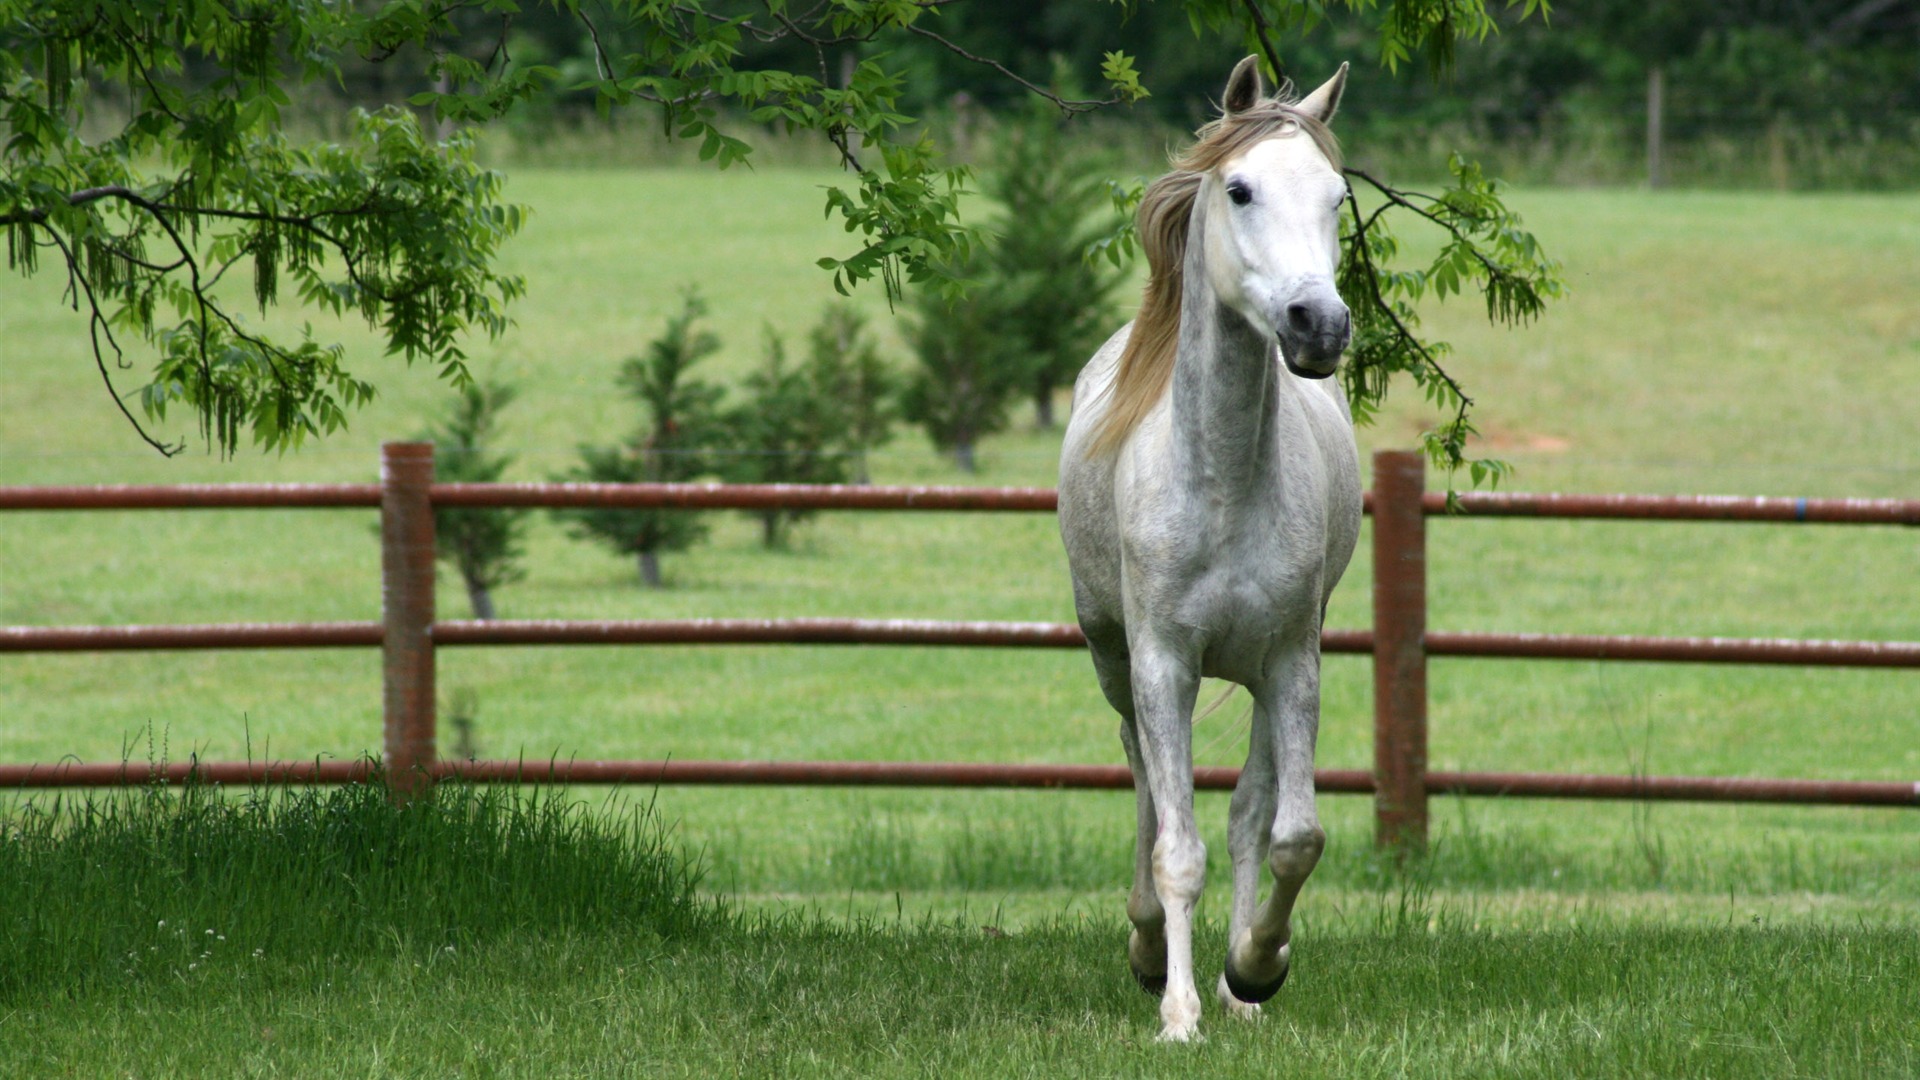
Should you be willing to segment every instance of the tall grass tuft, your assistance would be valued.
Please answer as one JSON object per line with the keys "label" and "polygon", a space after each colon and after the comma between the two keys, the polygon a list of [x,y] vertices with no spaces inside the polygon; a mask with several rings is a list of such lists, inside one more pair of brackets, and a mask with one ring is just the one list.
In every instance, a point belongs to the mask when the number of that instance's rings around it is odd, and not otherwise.
{"label": "tall grass tuft", "polygon": [[396,807],[381,785],[259,790],[236,797],[217,787],[149,788],[28,803],[0,824],[0,1000],[97,982],[185,975],[261,959],[296,960],[358,953],[427,955],[456,951],[509,932],[605,929],[659,941],[687,935],[727,917],[725,909],[697,895],[701,871],[674,847],[649,802],[597,813],[555,791],[445,784],[426,799]]}

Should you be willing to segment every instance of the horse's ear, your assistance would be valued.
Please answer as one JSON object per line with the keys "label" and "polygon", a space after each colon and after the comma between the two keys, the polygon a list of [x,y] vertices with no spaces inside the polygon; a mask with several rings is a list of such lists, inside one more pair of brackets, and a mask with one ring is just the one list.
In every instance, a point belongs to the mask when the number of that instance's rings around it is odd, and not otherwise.
{"label": "horse's ear", "polygon": [[1230,76],[1222,101],[1224,114],[1231,115],[1245,111],[1258,103],[1265,94],[1256,56],[1249,55],[1237,64]]}
{"label": "horse's ear", "polygon": [[1298,111],[1314,117],[1324,123],[1330,123],[1337,110],[1344,91],[1349,65],[1343,62],[1335,75],[1294,106]]}

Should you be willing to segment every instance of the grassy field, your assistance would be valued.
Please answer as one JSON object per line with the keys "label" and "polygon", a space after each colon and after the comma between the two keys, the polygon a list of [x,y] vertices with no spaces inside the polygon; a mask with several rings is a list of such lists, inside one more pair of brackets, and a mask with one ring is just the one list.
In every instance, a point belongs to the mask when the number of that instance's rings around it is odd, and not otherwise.
{"label": "grassy field", "polygon": [[[1365,978],[1306,978],[1283,998],[1286,1019],[1250,1033],[1218,1032],[1195,1068],[1303,1060],[1328,1073],[1611,1072],[1857,1072],[1830,1055],[1848,1047],[1881,1072],[1913,1072],[1913,1030],[1860,1000],[1846,1037],[1807,1058],[1754,1001],[1803,961],[1813,1005],[1785,989],[1790,1031],[1815,1032],[1852,987],[1898,985],[1920,914],[1920,821],[1911,812],[1442,801],[1420,900],[1433,934],[1381,935],[1399,880],[1370,859],[1365,803],[1330,797],[1322,805],[1333,845],[1300,910],[1304,963]],[[287,976],[285,1042],[257,1047],[248,1069],[290,1069],[337,1030],[395,1031],[422,1000],[451,1002],[437,1057],[345,1055],[342,1071],[450,1072],[459,1039],[509,1022],[536,1032],[528,1063],[566,1061],[569,1043],[656,1023],[660,1046],[726,1051],[739,1026],[765,1025],[773,1042],[741,1042],[730,1072],[857,1066],[858,1053],[916,1072],[1009,1046],[1002,1071],[1040,1072],[1057,1051],[1097,1072],[1159,1072],[1166,1059],[1138,1057],[1152,1010],[1125,986],[1117,945],[1132,813],[1121,795],[661,790],[658,809],[742,913],[774,921],[717,946],[715,977],[695,949],[652,965],[632,1002],[598,938],[508,939],[452,987],[416,980],[392,957],[315,962]],[[1494,332],[1466,305],[1429,313],[1480,400],[1488,451],[1517,463],[1516,489],[1885,496],[1920,495],[1911,401],[1920,400],[1920,198],[1525,191],[1514,200],[1568,269],[1575,293],[1527,332]],[[1082,656],[950,650],[660,648],[447,650],[440,685],[478,693],[477,751],[485,756],[860,758],[1118,762],[1112,721]],[[695,281],[709,295],[726,347],[712,374],[736,375],[755,360],[763,322],[797,338],[832,292],[810,260],[845,246],[819,213],[824,172],[516,172],[509,191],[537,212],[508,257],[531,284],[512,338],[475,347],[478,366],[522,385],[506,439],[527,479],[564,469],[578,441],[609,438],[630,423],[609,379]],[[1432,626],[1445,629],[1920,639],[1912,530],[1442,521],[1431,528]],[[1434,767],[1914,779],[1920,771],[1909,673],[1448,660],[1431,672]],[[536,523],[525,582],[499,594],[504,617],[861,616],[1070,620],[1064,559],[1046,516],[836,515],[806,525],[791,551],[761,552],[751,522],[723,515],[708,546],[665,561],[669,590],[642,591],[628,563]],[[0,521],[0,624],[371,619],[380,607],[372,513],[13,514]],[[0,760],[356,755],[378,747],[378,659],[372,652],[0,657]],[[144,454],[105,401],[57,282],[9,280],[0,293],[0,483],[371,479],[379,441],[417,433],[445,391],[361,347],[383,395],[345,435],[284,458]],[[919,1047],[888,1057],[889,991],[924,945],[979,981],[1012,980],[1016,1003],[966,998],[930,1012]],[[1320,763],[1362,768],[1370,761],[1370,673],[1363,659],[1329,657]],[[1050,483],[1058,439],[1026,422],[983,446],[981,483]],[[1385,981],[1395,970],[1458,971],[1448,950],[1472,948],[1485,964],[1540,968],[1489,1002],[1443,979],[1404,994]],[[196,1014],[208,1040],[240,1046],[257,1014],[228,990],[166,990],[155,1015]],[[873,463],[880,482],[968,482],[906,430]],[[1244,701],[1203,720],[1195,741],[1204,763],[1238,763]],[[147,1005],[102,989],[105,1045],[136,1053]],[[486,979],[525,966],[576,996],[488,999]],[[1407,445],[1426,417],[1406,399],[1360,437],[1365,449]],[[1332,626],[1367,624],[1366,547],[1333,603]],[[0,1004],[0,1033],[59,1046],[51,1018]],[[788,950],[822,971],[765,984],[760,962]],[[160,1052],[140,1074],[204,1071],[185,1050]],[[1669,1036],[1701,1057],[1614,1057]],[[842,1010],[863,1034],[843,1043],[813,1028]],[[923,939],[888,928],[901,918],[949,927]],[[857,298],[898,348],[883,299]],[[1635,966],[1653,952],[1689,958],[1669,970]],[[445,581],[440,610],[465,614],[457,584]],[[1223,821],[1225,799],[1204,798],[1203,823]],[[1646,993],[1608,997],[1614,977]]]}
{"label": "grassy field", "polygon": [[[1920,1062],[1920,1023],[1899,993],[1920,974],[1909,923],[1879,915],[1836,921],[1765,918],[1731,906],[1707,919],[1654,919],[1622,910],[1471,914],[1435,903],[1421,867],[1348,902],[1340,926],[1315,926],[1284,1007],[1258,1024],[1212,1019],[1205,1043],[1174,1049],[1151,1042],[1147,1000],[1114,970],[1119,933],[1112,918],[1062,913],[1013,930],[976,919],[753,914],[695,895],[645,803],[617,815],[454,786],[430,803],[394,811],[377,791],[293,792],[242,802],[138,793],[28,818],[0,855],[0,886],[23,903],[0,924],[0,1072],[25,1076],[209,1076],[1212,1075],[1278,1071],[1307,1076],[1909,1076]],[[1209,922],[1198,945],[1217,956],[1225,935]]]}

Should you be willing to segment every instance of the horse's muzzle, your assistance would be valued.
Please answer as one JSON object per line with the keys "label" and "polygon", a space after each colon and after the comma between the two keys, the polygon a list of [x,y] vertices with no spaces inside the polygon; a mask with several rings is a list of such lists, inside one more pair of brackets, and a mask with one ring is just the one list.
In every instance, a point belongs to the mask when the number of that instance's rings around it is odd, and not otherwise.
{"label": "horse's muzzle", "polygon": [[1337,298],[1315,301],[1297,301],[1287,307],[1285,324],[1277,333],[1283,360],[1291,374],[1310,379],[1323,379],[1332,375],[1338,367],[1342,355],[1352,336],[1351,311]]}

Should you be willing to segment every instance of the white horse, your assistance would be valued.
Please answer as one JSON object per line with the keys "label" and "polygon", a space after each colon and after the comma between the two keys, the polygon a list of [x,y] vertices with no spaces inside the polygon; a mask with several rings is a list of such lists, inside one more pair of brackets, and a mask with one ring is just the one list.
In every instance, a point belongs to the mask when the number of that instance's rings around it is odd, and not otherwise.
{"label": "white horse", "polygon": [[[1136,783],[1138,824],[1128,952],[1133,974],[1149,991],[1161,993],[1162,1040],[1193,1038],[1201,1009],[1192,966],[1192,915],[1204,883],[1206,850],[1194,825],[1191,723],[1199,679],[1216,676],[1248,687],[1255,704],[1248,757],[1231,802],[1229,836],[1234,883],[1228,955],[1217,992],[1230,1013],[1251,1017],[1287,978],[1290,910],[1325,846],[1315,807],[1313,761],[1319,710],[1319,647],[1326,600],[1349,562],[1360,527],[1362,494],[1350,410],[1332,375],[1351,336],[1351,315],[1334,288],[1338,214],[1346,188],[1328,127],[1343,91],[1347,67],[1297,104],[1266,98],[1253,57],[1235,67],[1224,94],[1223,113],[1144,195],[1138,229],[1151,271],[1140,314],[1102,347],[1079,376],[1062,456],[1059,521],[1071,568],[1077,610],[1104,694],[1121,716],[1120,733]],[[1276,884],[1264,906],[1257,906],[1259,867],[1266,864]]]}

